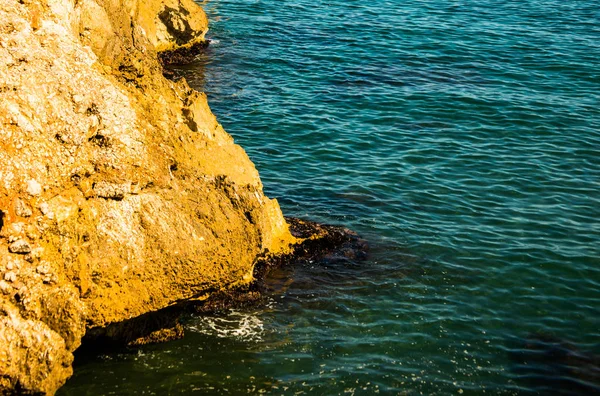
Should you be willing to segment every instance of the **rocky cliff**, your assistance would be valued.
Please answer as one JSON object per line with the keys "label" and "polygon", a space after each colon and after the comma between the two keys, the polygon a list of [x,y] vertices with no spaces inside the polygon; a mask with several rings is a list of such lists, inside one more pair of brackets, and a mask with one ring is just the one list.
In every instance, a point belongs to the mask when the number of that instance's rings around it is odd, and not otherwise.
{"label": "rocky cliff", "polygon": [[207,27],[207,17],[192,0],[0,0],[0,393],[54,393],[71,374],[72,352],[78,347],[86,330],[133,318],[191,298],[201,298],[210,292],[249,282],[257,255],[284,252],[293,240],[276,201],[264,196],[258,173],[242,148],[236,145],[210,112],[205,95],[191,89],[184,81],[175,82],[165,79],[156,53],[202,44]]}

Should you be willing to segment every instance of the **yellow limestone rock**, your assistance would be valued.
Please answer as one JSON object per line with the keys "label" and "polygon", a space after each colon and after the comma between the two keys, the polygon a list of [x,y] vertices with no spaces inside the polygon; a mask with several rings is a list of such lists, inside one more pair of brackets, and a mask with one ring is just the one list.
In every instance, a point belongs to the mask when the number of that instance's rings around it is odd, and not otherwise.
{"label": "yellow limestone rock", "polygon": [[203,40],[208,25],[204,13],[192,0],[0,0],[0,393],[15,391],[53,394],[71,374],[72,356],[87,328],[126,320],[205,293],[250,281],[256,257],[266,251],[283,253],[293,241],[276,201],[265,197],[256,169],[241,147],[237,146],[211,113],[204,95],[192,90],[183,80],[177,83],[164,79],[156,52],[186,46]]}

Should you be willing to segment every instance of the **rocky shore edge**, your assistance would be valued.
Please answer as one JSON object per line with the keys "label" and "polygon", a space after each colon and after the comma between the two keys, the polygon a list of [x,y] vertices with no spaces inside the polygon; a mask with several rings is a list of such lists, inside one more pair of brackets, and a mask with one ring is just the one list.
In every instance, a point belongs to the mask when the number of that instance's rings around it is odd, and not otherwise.
{"label": "rocky shore edge", "polygon": [[271,254],[266,252],[255,259],[253,281],[238,287],[207,291],[201,295],[182,300],[164,309],[148,313],[132,319],[117,323],[113,323],[108,326],[89,329],[82,341],[82,345],[77,351],[76,356],[92,355],[126,347],[134,347],[180,339],[185,335],[181,320],[190,315],[211,315],[234,309],[260,306],[272,291],[266,285],[271,271],[278,269],[300,265],[308,262],[313,263],[328,259],[341,257],[361,261],[366,259],[369,250],[368,243],[357,234],[345,227],[323,224],[296,218],[286,217],[291,233],[299,242],[293,245],[291,251],[286,254]]}
{"label": "rocky shore edge", "polygon": [[99,0],[0,0],[0,164],[0,294],[0,394],[53,394],[72,375],[73,352],[86,345],[141,345],[180,337],[183,329],[176,319],[187,312],[208,312],[236,304],[252,303],[260,298],[261,281],[271,268],[332,251],[360,239],[345,229],[284,218],[276,200],[265,197],[259,175],[246,153],[220,125],[209,108],[205,95],[190,88],[184,79],[173,81],[165,78],[163,64],[190,60],[206,45],[207,17],[193,0],[148,0],[144,2]]}

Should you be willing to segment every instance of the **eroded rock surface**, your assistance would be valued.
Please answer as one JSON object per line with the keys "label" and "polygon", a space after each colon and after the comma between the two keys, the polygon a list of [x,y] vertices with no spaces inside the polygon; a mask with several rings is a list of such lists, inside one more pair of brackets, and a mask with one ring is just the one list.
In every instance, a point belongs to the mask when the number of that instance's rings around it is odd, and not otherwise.
{"label": "eroded rock surface", "polygon": [[0,393],[21,392],[53,394],[71,374],[72,354],[88,328],[101,327],[162,309],[183,300],[250,282],[256,257],[267,252],[285,252],[294,240],[276,202],[264,196],[258,173],[242,148],[236,145],[209,110],[205,95],[191,89],[184,80],[174,82],[164,79],[156,53],[201,43],[208,26],[205,14],[190,0],[113,1],[109,0],[0,0]]}

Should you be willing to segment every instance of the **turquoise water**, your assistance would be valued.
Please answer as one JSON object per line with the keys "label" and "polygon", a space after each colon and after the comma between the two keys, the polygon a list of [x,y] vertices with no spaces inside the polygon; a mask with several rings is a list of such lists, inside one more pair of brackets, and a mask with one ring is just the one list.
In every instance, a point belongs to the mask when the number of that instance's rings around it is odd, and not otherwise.
{"label": "turquoise water", "polygon": [[283,291],[273,295],[267,306],[210,317],[189,318],[184,340],[101,356],[82,363],[61,394],[230,394],[266,392],[276,394],[588,394],[599,392],[600,316],[600,6],[593,0],[342,1],[222,0],[202,3],[211,18],[212,47],[194,64],[179,70],[191,85],[208,93],[210,105],[228,132],[246,149],[260,171],[267,195],[278,198],[285,214],[345,226],[362,234],[372,246],[367,261],[337,260],[308,264],[276,274],[272,284]]}

